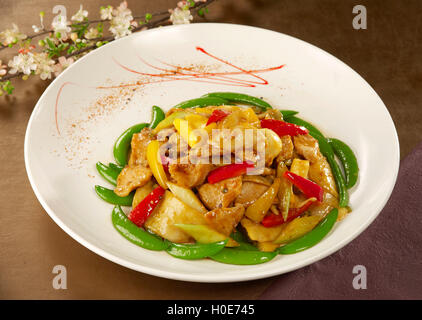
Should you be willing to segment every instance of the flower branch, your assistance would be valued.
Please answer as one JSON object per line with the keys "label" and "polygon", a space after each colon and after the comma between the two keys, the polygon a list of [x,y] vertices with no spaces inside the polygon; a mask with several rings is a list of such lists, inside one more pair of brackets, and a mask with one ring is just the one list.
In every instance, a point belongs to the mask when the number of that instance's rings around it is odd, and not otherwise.
{"label": "flower branch", "polygon": [[[11,94],[14,89],[11,80],[20,77],[25,80],[33,75],[38,75],[43,80],[50,79],[60,73],[72,63],[87,53],[105,44],[133,33],[169,24],[184,24],[189,23],[194,19],[192,14],[202,17],[208,12],[208,5],[216,0],[187,0],[178,2],[176,8],[158,12],[150,13],[140,16],[133,16],[125,0],[116,8],[109,6],[100,8],[100,19],[88,20],[88,12],[81,7],[71,18],[69,22],[65,16],[58,15],[54,19],[49,30],[44,27],[44,12],[40,12],[40,26],[32,25],[35,33],[28,36],[20,32],[19,28],[14,23],[11,29],[0,32],[0,50],[19,46],[18,54],[4,65],[0,59],[0,96],[4,93]],[[31,43],[32,39],[43,36],[46,38],[38,40],[37,47]],[[104,32],[104,24],[108,24],[108,32]]]}

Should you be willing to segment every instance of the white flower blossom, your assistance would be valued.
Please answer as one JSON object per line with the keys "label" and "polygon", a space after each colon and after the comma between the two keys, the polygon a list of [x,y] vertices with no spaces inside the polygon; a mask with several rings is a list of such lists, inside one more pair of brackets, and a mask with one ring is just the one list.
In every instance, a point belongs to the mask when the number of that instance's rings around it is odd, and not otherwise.
{"label": "white flower blossom", "polygon": [[111,21],[111,25],[109,29],[111,33],[115,36],[115,39],[117,39],[128,35],[131,34],[130,25],[130,21],[124,18],[118,17],[114,17]]}
{"label": "white flower blossom", "polygon": [[131,29],[130,31],[131,22],[133,18],[131,10],[127,8],[127,1],[123,1],[117,8],[113,10],[113,16],[111,20],[110,25],[109,31],[113,34],[116,39],[126,36],[132,33]]}
{"label": "white flower blossom", "polygon": [[105,7],[101,7],[100,10],[101,19],[104,20],[111,20],[112,18],[113,7],[109,5],[110,6]]}
{"label": "white flower blossom", "polygon": [[9,61],[8,65],[10,68],[9,72],[10,74],[14,74],[18,72],[22,72],[26,75],[30,75],[33,70],[34,72],[37,68],[37,64],[35,62],[34,57],[32,53],[27,53],[25,54],[21,53],[18,55],[13,57],[13,58],[14,59]]}
{"label": "white flower blossom", "polygon": [[56,34],[59,33],[62,40],[66,40],[67,39],[67,35],[70,31],[71,33],[71,28],[69,26],[69,22],[67,21],[65,16],[59,15],[60,16],[56,16],[52,23],[52,27],[54,31]]}
{"label": "white flower blossom", "polygon": [[81,22],[86,18],[88,17],[88,12],[87,10],[83,10],[83,6],[81,5],[80,4],[80,8],[76,14],[71,17],[71,20],[77,22]]}
{"label": "white flower blossom", "polygon": [[43,22],[44,22],[43,20],[44,16],[44,12],[42,11],[39,16],[40,16],[40,26],[34,25],[32,25],[32,27],[35,33],[39,33],[40,31],[44,30],[45,27],[44,26]]}
{"label": "white flower blossom", "polygon": [[58,63],[53,66],[53,68],[55,76],[57,76],[66,68],[71,65],[74,61],[74,59],[72,58],[67,58],[67,59],[63,56],[62,56],[58,58]]}
{"label": "white flower blossom", "polygon": [[132,13],[130,9],[128,9],[126,0],[125,2],[124,0],[117,8],[113,10],[113,15],[116,16],[128,18],[128,19],[133,20]]}
{"label": "white flower blossom", "polygon": [[178,7],[183,10],[183,9],[187,9],[189,6],[189,5],[188,1],[184,0],[181,1],[180,0],[177,4],[177,8]]}
{"label": "white flower blossom", "polygon": [[41,80],[51,79],[51,75],[54,71],[54,64],[55,64],[54,60],[50,59],[46,53],[36,53],[38,54],[34,54],[34,59],[37,67],[36,68],[35,73],[40,76]]}
{"label": "white flower blossom", "polygon": [[173,10],[170,10],[171,16],[170,15],[170,20],[174,25],[183,24],[189,24],[192,19],[193,21],[193,17],[191,14],[189,9],[181,9],[178,7]]}
{"label": "white flower blossom", "polygon": [[6,46],[10,44],[14,43],[20,40],[26,39],[27,37],[26,35],[20,32],[18,27],[16,24],[12,24],[12,29],[7,29],[1,32],[0,33],[0,42],[1,44]]}
{"label": "white flower blossom", "polygon": [[32,25],[32,29],[33,29],[35,33],[38,33],[42,30],[41,27],[35,26],[37,25]]}
{"label": "white flower blossom", "polygon": [[2,64],[2,60],[0,60],[0,78],[5,75],[7,74],[6,65],[4,65]]}
{"label": "white flower blossom", "polygon": [[94,39],[99,37],[99,31],[95,28],[90,28],[84,35],[85,38],[89,40]]}

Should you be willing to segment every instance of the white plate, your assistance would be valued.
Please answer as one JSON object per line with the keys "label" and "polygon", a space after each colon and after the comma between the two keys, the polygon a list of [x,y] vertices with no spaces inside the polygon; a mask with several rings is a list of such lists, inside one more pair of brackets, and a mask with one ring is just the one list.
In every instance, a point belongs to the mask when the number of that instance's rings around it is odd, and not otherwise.
{"label": "white plate", "polygon": [[[111,43],[89,54],[71,66],[50,85],[38,102],[28,124],[25,141],[25,163],[30,182],[38,199],[51,217],[62,229],[80,243],[103,257],[134,270],[166,278],[200,282],[227,282],[257,279],[284,273],[313,263],[337,251],[355,238],[375,219],[388,200],[394,186],[399,166],[399,144],[394,124],[384,104],[368,83],[349,67],[331,55],[307,43],[283,34],[247,26],[209,23],[166,27],[138,33]],[[239,266],[222,264],[208,260],[186,261],[174,258],[163,252],[148,251],[132,244],[115,231],[111,223],[112,206],[99,199],[94,192],[94,184],[108,185],[95,171],[95,162],[113,162],[112,147],[117,136],[128,127],[138,122],[149,122],[151,106],[156,104],[167,110],[177,103],[214,91],[235,91],[263,97],[275,107],[299,110],[301,117],[314,123],[329,136],[336,137],[348,143],[355,151],[360,167],[359,183],[350,191],[350,203],[353,210],[322,242],[310,249],[294,255],[278,256],[269,263],[253,266]],[[184,67],[194,67],[196,71],[181,70],[175,75],[154,68],[172,69],[161,62]],[[145,84],[115,89],[97,88],[132,83],[139,81]],[[203,53],[196,47],[201,47],[210,54],[236,65],[238,69]],[[261,78],[253,76],[249,71],[281,66],[286,66],[274,70],[253,73]],[[141,75],[133,72],[161,73],[160,76]],[[232,86],[246,82],[254,86]],[[225,72],[236,73],[229,76]]]}

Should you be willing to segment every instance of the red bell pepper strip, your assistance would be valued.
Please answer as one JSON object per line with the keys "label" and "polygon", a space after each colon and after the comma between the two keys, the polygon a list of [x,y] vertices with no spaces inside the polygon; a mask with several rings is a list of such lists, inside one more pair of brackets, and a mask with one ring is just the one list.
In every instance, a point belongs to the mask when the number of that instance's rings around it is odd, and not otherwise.
{"label": "red bell pepper strip", "polygon": [[286,135],[293,136],[307,134],[310,132],[304,127],[303,127],[290,123],[285,122],[280,120],[270,119],[265,119],[261,120],[261,128],[266,128],[270,129],[280,136],[284,136]]}
{"label": "red bell pepper strip", "polygon": [[322,188],[317,184],[313,182],[312,181],[302,177],[289,171],[284,172],[284,177],[288,179],[289,181],[303,192],[308,198],[314,197],[320,202],[324,201],[323,200],[323,196],[324,192]]}
{"label": "red bell pepper strip", "polygon": [[272,214],[265,216],[261,223],[265,227],[272,227],[280,225],[289,222],[298,217],[306,211],[307,211],[310,206],[312,205],[315,200],[314,198],[314,201],[307,201],[305,204],[298,208],[294,208],[290,209],[286,220],[285,221],[283,217],[281,214],[277,215],[276,214]]}
{"label": "red bell pepper strip", "polygon": [[160,186],[158,186],[137,205],[129,214],[128,218],[139,227],[142,227],[155,208],[158,204],[164,195],[165,189]]}
{"label": "red bell pepper strip", "polygon": [[254,164],[250,162],[245,162],[241,163],[236,163],[223,166],[217,168],[210,172],[208,176],[208,183],[213,184],[226,179],[231,178],[242,175],[246,173],[248,168],[254,168]]}
{"label": "red bell pepper strip", "polygon": [[230,113],[230,112],[219,109],[217,109],[212,112],[212,113],[206,124],[206,126],[207,126],[212,123],[221,121],[223,119],[229,115]]}

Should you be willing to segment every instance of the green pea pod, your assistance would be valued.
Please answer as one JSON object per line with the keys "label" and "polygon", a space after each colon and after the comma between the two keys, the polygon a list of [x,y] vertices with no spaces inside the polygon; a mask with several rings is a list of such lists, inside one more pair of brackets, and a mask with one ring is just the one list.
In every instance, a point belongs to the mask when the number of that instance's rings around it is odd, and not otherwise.
{"label": "green pea pod", "polygon": [[314,135],[311,133],[315,133],[321,136],[324,136],[321,131],[311,124],[301,119],[294,116],[292,117],[288,117],[288,120],[285,121],[291,123],[301,126],[302,126],[308,129],[311,135]]}
{"label": "green pea pod", "polygon": [[339,203],[340,207],[346,207],[349,202],[349,197],[346,186],[344,177],[338,164],[335,158],[333,149],[324,136],[318,129],[309,123],[303,120],[296,117],[291,117],[286,120],[287,122],[302,126],[308,129],[311,136],[318,140],[319,146],[321,152],[326,158],[331,168],[333,175],[335,179],[337,188],[339,193]]}
{"label": "green pea pod", "polygon": [[132,205],[133,197],[133,193],[132,193],[125,197],[120,197],[114,193],[114,191],[101,186],[95,185],[95,190],[98,196],[105,201],[112,204],[123,206],[130,206]]}
{"label": "green pea pod", "polygon": [[185,101],[180,103],[173,107],[175,108],[184,109],[196,107],[217,106],[230,104],[227,100],[219,97],[200,97],[202,98],[198,98]]}
{"label": "green pea pod", "polygon": [[286,119],[294,116],[299,113],[298,111],[290,110],[280,110],[280,112],[281,112],[283,116],[283,120],[287,120]]}
{"label": "green pea pod", "polygon": [[329,138],[328,141],[332,147],[335,153],[340,160],[344,169],[346,181],[346,187],[349,189],[353,187],[356,183],[358,178],[358,171],[359,173],[358,163],[355,155],[350,147],[345,143],[340,140],[333,138]]}
{"label": "green pea pod", "polygon": [[114,169],[120,173],[124,167],[124,166],[119,165],[114,163],[109,163],[108,166],[113,169]]}
{"label": "green pea pod", "polygon": [[171,243],[170,247],[167,250],[168,253],[174,257],[182,259],[191,260],[200,259],[208,257],[213,255],[222,250],[229,240],[227,238],[226,240],[218,242],[206,244],[198,244],[200,243],[192,244],[183,244]]}
{"label": "green pea pod", "polygon": [[96,165],[97,170],[102,177],[107,181],[116,186],[117,182],[117,178],[120,172],[121,171],[110,166],[107,166],[100,162],[97,162]]}
{"label": "green pea pod", "polygon": [[241,250],[249,250],[258,251],[259,249],[255,246],[250,243],[248,243],[244,236],[241,232],[238,231],[231,233],[230,237],[234,240],[240,245],[234,248]]}
{"label": "green pea pod", "polygon": [[129,128],[121,134],[117,140],[116,141],[113,150],[114,157],[116,161],[119,165],[124,166],[127,164],[128,153],[133,134],[140,132],[143,128],[147,127],[149,125],[146,123],[142,123],[133,126]]}
{"label": "green pea pod", "polygon": [[242,233],[243,232],[241,232],[237,230],[235,230],[230,236],[232,239],[238,242],[245,242],[247,241],[245,237]]}
{"label": "green pea pod", "polygon": [[335,179],[339,195],[339,207],[347,207],[349,202],[349,197],[344,177],[338,164],[334,156],[334,152],[331,146],[328,142],[326,138],[322,136],[318,136],[317,134],[313,134],[313,137],[317,139],[319,144],[320,151],[326,158],[331,168],[333,175]]}
{"label": "green pea pod", "polygon": [[209,257],[214,260],[222,263],[240,265],[250,265],[261,264],[269,261],[273,259],[277,254],[277,252],[266,252],[246,250],[237,249],[229,248],[225,248],[216,254]]}
{"label": "green pea pod", "polygon": [[152,114],[150,126],[148,127],[153,129],[165,118],[165,114],[164,112],[161,108],[157,106],[153,106],[152,109]]}
{"label": "green pea pod", "polygon": [[118,232],[125,238],[131,242],[143,248],[151,250],[160,251],[164,250],[168,248],[171,242],[164,240],[160,237],[145,230],[136,226],[133,222],[129,220],[122,210],[120,206],[114,206],[112,213],[112,221],[113,225]]}
{"label": "green pea pod", "polygon": [[279,254],[292,254],[303,251],[315,245],[321,241],[330,231],[333,227],[337,219],[338,215],[338,209],[334,207],[327,215],[315,228],[303,236],[294,240],[283,246],[278,249]]}
{"label": "green pea pod", "polygon": [[268,109],[272,109],[272,106],[270,104],[259,98],[255,97],[245,94],[230,92],[212,92],[214,93],[209,93],[203,96],[204,97],[216,97],[228,100],[230,102],[245,104],[255,106],[259,108],[264,111]]}

